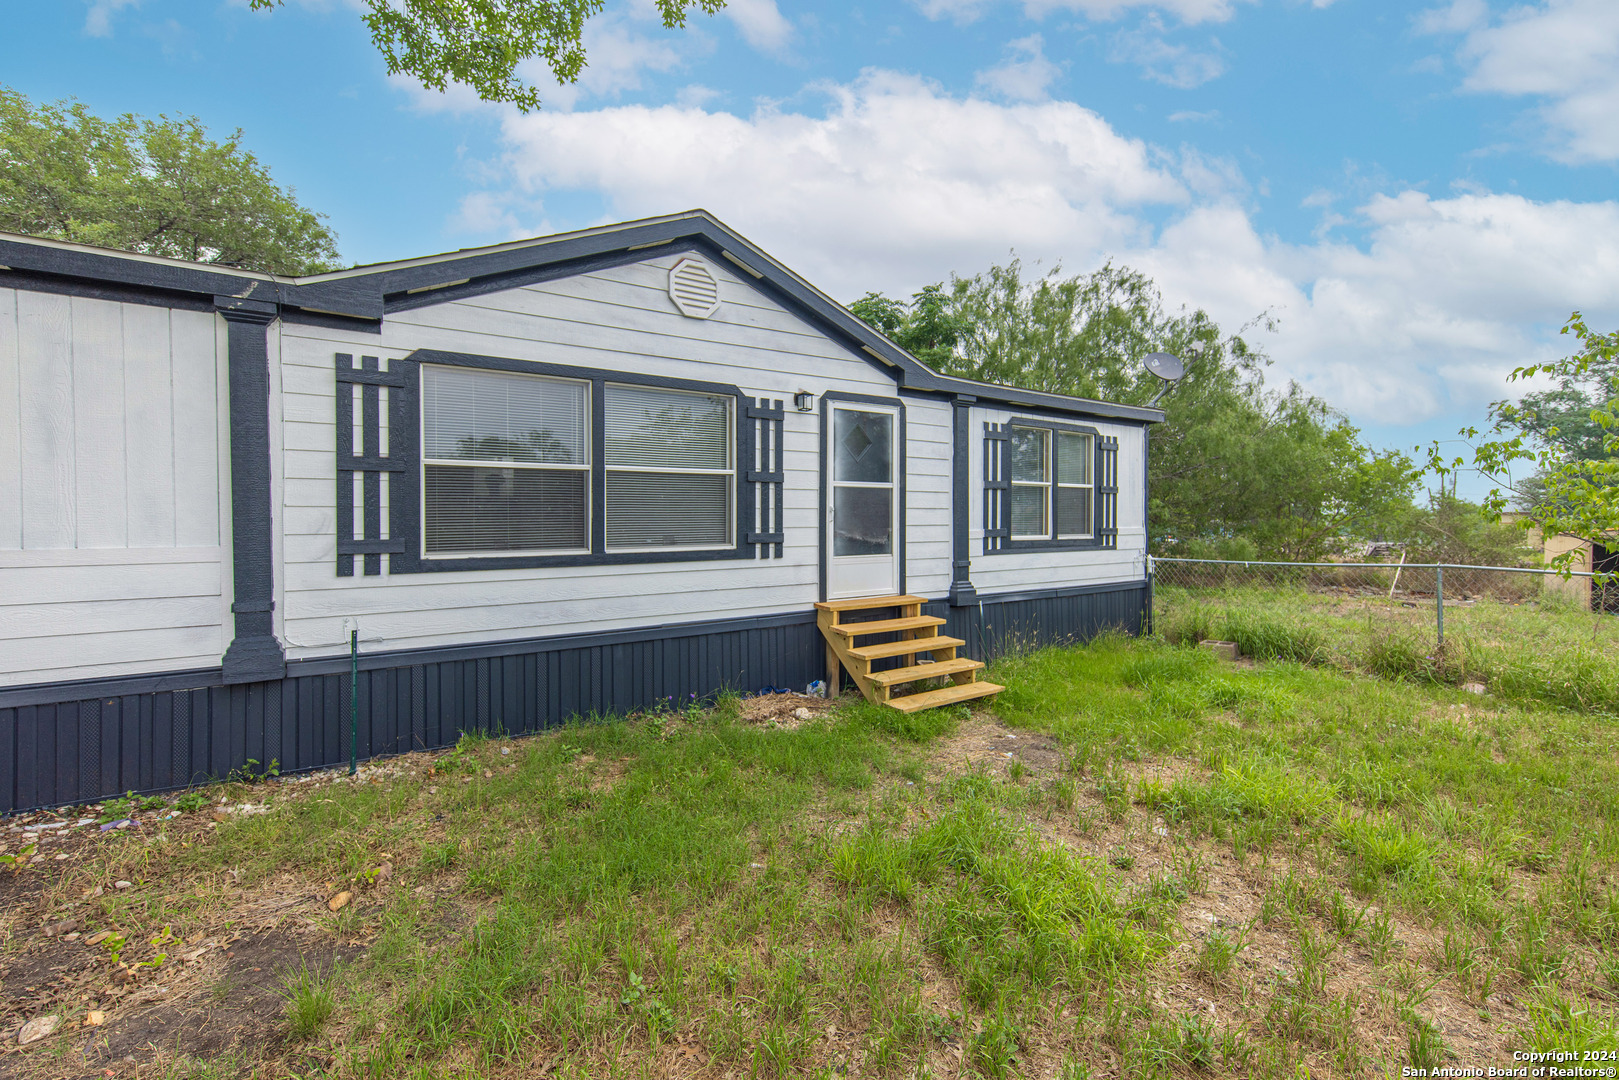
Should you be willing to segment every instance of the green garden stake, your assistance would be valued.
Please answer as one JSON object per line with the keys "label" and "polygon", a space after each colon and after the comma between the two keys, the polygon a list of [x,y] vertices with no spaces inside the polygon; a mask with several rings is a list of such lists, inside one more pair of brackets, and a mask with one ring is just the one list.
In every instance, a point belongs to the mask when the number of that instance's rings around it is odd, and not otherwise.
{"label": "green garden stake", "polygon": [[357,775],[358,696],[357,692],[358,674],[358,626],[351,624],[350,635],[351,657],[351,728],[350,736],[351,750],[351,763],[349,776]]}

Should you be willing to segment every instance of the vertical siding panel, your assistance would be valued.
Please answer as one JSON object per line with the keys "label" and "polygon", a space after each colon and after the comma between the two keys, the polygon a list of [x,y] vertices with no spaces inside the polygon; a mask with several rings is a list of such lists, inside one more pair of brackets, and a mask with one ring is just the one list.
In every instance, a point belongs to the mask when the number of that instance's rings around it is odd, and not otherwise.
{"label": "vertical siding panel", "polygon": [[0,813],[20,805],[18,783],[21,777],[20,744],[18,728],[18,709],[0,708]]}
{"label": "vertical siding panel", "polygon": [[206,767],[208,774],[215,779],[222,778],[229,773],[232,751],[232,729],[240,726],[239,720],[242,701],[242,688],[238,687],[211,687],[207,720],[208,740]]}
{"label": "vertical siding panel", "polygon": [[45,763],[49,760],[49,756],[40,752],[39,723],[40,708],[36,706],[24,706],[15,710],[16,757],[15,807],[41,806],[44,801],[41,789],[46,772]]}
{"label": "vertical siding panel", "polygon": [[175,773],[172,756],[174,715],[177,695],[172,693],[150,695],[150,727],[151,779],[149,787],[173,787],[183,782]]}
{"label": "vertical siding panel", "polygon": [[415,664],[410,667],[411,749],[416,750],[426,749],[429,745],[426,736],[426,714],[427,704],[425,680],[425,665]]}
{"label": "vertical siding panel", "polygon": [[73,399],[71,352],[71,322],[69,297],[20,290],[16,295],[20,407],[19,416],[28,418],[21,430],[22,492],[22,547],[38,549],[70,549],[75,543]]}
{"label": "vertical siding panel", "polygon": [[16,290],[0,289],[0,550],[18,549],[22,547],[23,527],[23,474],[21,420],[20,357],[18,351],[17,295]]}
{"label": "vertical siding panel", "polygon": [[220,543],[219,512],[220,478],[218,468],[218,370],[215,317],[212,313],[173,310],[169,312],[172,407],[174,442],[175,542],[179,546],[212,546]]}
{"label": "vertical siding panel", "polygon": [[175,544],[174,435],[173,398],[169,309],[133,304],[123,306],[123,337],[126,450],[124,463],[128,500],[128,542],[131,547],[169,547]]}
{"label": "vertical siding panel", "polygon": [[71,298],[74,411],[73,419],[76,493],[76,547],[94,548],[127,546],[128,501],[124,461],[126,450],[125,435],[122,309],[119,303],[78,297]]}
{"label": "vertical siding panel", "polygon": [[348,732],[350,724],[347,675],[321,676],[321,696],[319,716],[315,726],[320,763],[333,764],[347,759],[346,750],[349,738]]}
{"label": "vertical siding panel", "polygon": [[434,663],[423,665],[425,712],[425,737],[430,745],[442,745],[448,741],[445,736],[443,723],[444,709],[442,698],[442,665]]}
{"label": "vertical siding panel", "polygon": [[194,781],[191,761],[192,729],[194,725],[193,711],[197,692],[179,692],[174,697],[174,710],[172,733],[171,765],[174,782],[188,786]]}

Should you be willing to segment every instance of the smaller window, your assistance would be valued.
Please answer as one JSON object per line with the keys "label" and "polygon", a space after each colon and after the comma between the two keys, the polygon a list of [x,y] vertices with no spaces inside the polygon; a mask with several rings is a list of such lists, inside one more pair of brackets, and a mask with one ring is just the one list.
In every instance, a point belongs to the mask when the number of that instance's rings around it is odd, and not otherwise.
{"label": "smaller window", "polygon": [[1093,535],[1094,486],[1092,471],[1094,458],[1092,436],[1085,434],[1057,432],[1056,476],[1057,484],[1055,503],[1056,532],[1059,539],[1087,539]]}
{"label": "smaller window", "polygon": [[607,551],[634,551],[732,547],[735,518],[732,397],[635,385],[608,384],[605,389],[606,540]]}
{"label": "smaller window", "polygon": [[1050,535],[1048,511],[1050,504],[1051,481],[1050,468],[1050,430],[1013,427],[1010,440],[1011,468],[1011,531],[1013,539],[1048,539]]}

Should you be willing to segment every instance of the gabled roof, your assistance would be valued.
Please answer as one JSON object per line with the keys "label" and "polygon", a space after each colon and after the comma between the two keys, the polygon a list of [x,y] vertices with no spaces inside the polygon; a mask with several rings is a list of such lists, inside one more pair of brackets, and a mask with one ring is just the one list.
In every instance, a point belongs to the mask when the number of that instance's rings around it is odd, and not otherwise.
{"label": "gabled roof", "polygon": [[694,211],[502,244],[301,277],[267,274],[0,233],[0,284],[59,291],[76,283],[97,295],[124,294],[157,302],[172,298],[221,307],[270,305],[291,321],[338,322],[375,331],[387,314],[639,260],[655,249],[698,250],[734,265],[748,282],[887,372],[901,389],[1109,419],[1150,423],[1162,421],[1162,410],[1006,387],[939,374],[704,210]]}

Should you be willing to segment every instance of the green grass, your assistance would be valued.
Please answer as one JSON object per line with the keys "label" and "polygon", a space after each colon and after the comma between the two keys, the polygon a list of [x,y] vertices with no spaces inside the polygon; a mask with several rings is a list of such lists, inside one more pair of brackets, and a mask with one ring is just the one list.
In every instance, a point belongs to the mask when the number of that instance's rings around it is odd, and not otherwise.
{"label": "green grass", "polygon": [[1155,593],[1157,630],[1167,641],[1192,644],[1210,638],[1236,641],[1246,656],[1333,665],[1395,679],[1454,685],[1474,680],[1486,683],[1491,693],[1507,700],[1619,715],[1619,619],[1578,609],[1555,595],[1513,603],[1479,600],[1469,606],[1445,608],[1445,646],[1438,647],[1433,599],[1417,600],[1411,608],[1377,595],[1356,596],[1292,587],[1189,588],[1160,584]]}
{"label": "green grass", "polygon": [[[1453,1059],[1435,1004],[1488,1015],[1495,1050],[1612,1045],[1619,983],[1619,725],[1610,715],[1531,694],[1480,698],[1399,666],[1375,675],[1336,651],[1359,642],[1294,612],[1260,613],[1237,623],[1276,659],[1239,669],[1197,649],[1107,635],[1088,646],[1027,653],[992,665],[998,721],[1057,750],[1044,758],[962,757],[986,732],[965,709],[906,715],[853,702],[791,730],[746,725],[729,699],[706,711],[576,723],[530,740],[473,739],[386,782],[251,789],[276,810],[225,822],[196,839],[114,835],[48,891],[46,901],[127,936],[126,962],[148,959],[144,944],[164,924],[185,940],[234,918],[232,900],[285,884],[352,889],[360,898],[339,913],[317,912],[325,933],[366,947],[337,977],[303,968],[284,979],[286,1051],[331,1056],[330,1077],[471,1075],[662,1076],[676,1059],[743,1076],[1086,1075],[1366,1076]],[[95,897],[89,886],[117,875],[142,886]]]}

